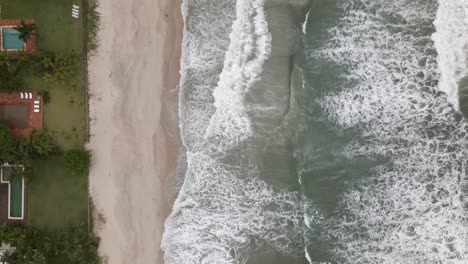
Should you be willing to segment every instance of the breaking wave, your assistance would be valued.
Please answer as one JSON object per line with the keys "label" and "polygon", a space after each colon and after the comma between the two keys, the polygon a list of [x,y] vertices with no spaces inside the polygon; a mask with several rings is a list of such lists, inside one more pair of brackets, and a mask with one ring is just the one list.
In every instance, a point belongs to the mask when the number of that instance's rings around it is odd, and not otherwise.
{"label": "breaking wave", "polygon": [[[439,77],[460,73],[458,69],[441,70],[453,56],[445,56],[447,51],[457,53],[458,49],[452,49],[447,40],[441,41],[445,33],[435,33],[436,51],[431,38],[432,24],[438,5],[433,1],[418,1],[408,0],[390,1],[377,0],[373,1],[340,1],[340,7],[345,14],[330,32],[331,37],[324,48],[309,51],[312,57],[328,60],[341,67],[346,84],[339,92],[331,93],[318,101],[331,120],[345,129],[356,129],[361,135],[346,147],[346,154],[350,159],[365,157],[372,159],[383,156],[389,163],[375,168],[371,177],[364,180],[343,195],[342,210],[349,213],[346,218],[339,219],[329,233],[338,240],[333,250],[338,263],[407,263],[417,264],[440,263],[468,263],[468,220],[466,216],[466,165],[467,159],[466,132],[468,128],[466,121],[449,105],[448,100],[455,105],[452,93],[443,87],[448,96],[437,91]],[[455,1],[442,1],[438,14],[437,30],[444,30],[443,11]],[[454,85],[447,79],[441,78],[441,87]],[[436,62],[436,52],[439,52],[439,62],[440,68]]]}
{"label": "breaking wave", "polygon": [[[185,1],[183,5],[185,24],[180,101],[180,110],[182,138],[187,150],[187,168],[184,182],[171,214],[166,222],[162,245],[165,255],[165,263],[246,263],[250,251],[256,248],[266,246],[284,255],[301,252],[304,228],[302,198],[299,193],[271,186],[259,178],[259,169],[255,161],[256,149],[264,147],[262,141],[257,141],[250,114],[252,107],[245,98],[260,80],[266,62],[271,56],[271,36],[266,18],[264,0],[239,0],[235,4],[231,1],[200,1]],[[225,36],[229,28],[231,33]]]}
{"label": "breaking wave", "polygon": [[[325,263],[394,264],[468,263],[467,179],[465,170],[468,156],[466,143],[468,124],[459,112],[458,92],[467,75],[467,2],[460,0],[356,0],[337,0],[336,18],[326,17],[328,28],[318,28],[314,23],[319,20],[308,0],[185,0],[182,7],[185,23],[180,86],[180,123],[183,143],[187,150],[187,165],[184,182],[166,225],[162,243],[166,263],[247,263],[259,248],[268,248],[269,252],[295,256],[311,263],[319,259],[330,261]],[[321,180],[311,181],[306,177],[336,177],[328,171],[347,173],[342,163],[357,160],[378,161],[368,175],[345,182],[345,190],[337,193],[338,205],[335,212],[322,214],[308,189],[310,183],[320,184]],[[326,126],[331,124],[340,133],[353,135],[350,143],[337,142],[329,152],[327,142],[336,143],[319,128],[311,132],[322,144],[313,144],[306,140],[293,143],[307,145],[302,149],[289,143],[302,132],[307,136],[309,127],[317,124]],[[321,63],[332,70],[314,80],[309,79],[307,70],[319,68]],[[296,52],[305,45],[306,58],[296,58]],[[296,63],[296,59],[307,65],[317,63],[309,68]],[[321,36],[307,38],[311,31]],[[305,39],[315,43],[297,44]],[[340,160],[336,159],[336,148],[340,151]],[[321,186],[313,186],[313,191],[320,191]],[[318,160],[317,164],[307,164],[311,160]],[[313,166],[313,173],[305,173]],[[346,144],[343,152],[340,144]]]}
{"label": "breaking wave", "polygon": [[434,22],[437,31],[432,36],[438,55],[438,64],[440,72],[440,79],[439,88],[448,95],[449,102],[452,103],[457,110],[459,109],[459,86],[461,81],[468,76],[468,2],[463,0],[451,0],[453,1],[440,0],[436,18]]}

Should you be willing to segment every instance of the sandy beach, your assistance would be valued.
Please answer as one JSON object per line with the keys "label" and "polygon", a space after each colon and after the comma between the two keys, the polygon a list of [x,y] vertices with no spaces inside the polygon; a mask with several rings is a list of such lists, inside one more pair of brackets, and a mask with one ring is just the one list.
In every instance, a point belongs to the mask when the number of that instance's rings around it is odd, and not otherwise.
{"label": "sandy beach", "polygon": [[182,34],[182,20],[180,12],[180,0],[141,0],[137,1],[119,0],[100,0],[99,13],[101,14],[100,45],[95,56],[90,59],[89,63],[91,138],[88,147],[92,152],[93,159],[90,174],[90,192],[96,209],[94,217],[99,219],[95,221],[96,233],[101,238],[100,253],[112,264],[140,264],[163,263],[163,256],[160,245],[164,222],[171,208],[168,184],[170,178],[175,172],[175,165],[178,146],[177,125],[177,87],[179,79],[180,45]]}

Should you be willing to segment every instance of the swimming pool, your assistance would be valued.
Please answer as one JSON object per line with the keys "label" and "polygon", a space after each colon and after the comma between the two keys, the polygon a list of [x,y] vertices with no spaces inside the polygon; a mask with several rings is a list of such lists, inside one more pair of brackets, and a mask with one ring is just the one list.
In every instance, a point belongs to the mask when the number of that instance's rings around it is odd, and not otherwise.
{"label": "swimming pool", "polygon": [[23,180],[21,179],[17,179],[10,182],[10,189],[9,210],[9,218],[16,219],[22,219],[23,217]]}
{"label": "swimming pool", "polygon": [[19,178],[11,179],[10,176],[13,172],[13,168],[24,170],[24,168],[20,165],[3,165],[1,168],[1,183],[8,183],[8,219],[14,219],[18,220],[20,219],[24,219],[24,178]]}
{"label": "swimming pool", "polygon": [[20,50],[24,49],[24,41],[20,38],[20,34],[17,30],[12,27],[3,27],[1,28],[2,36],[2,50]]}

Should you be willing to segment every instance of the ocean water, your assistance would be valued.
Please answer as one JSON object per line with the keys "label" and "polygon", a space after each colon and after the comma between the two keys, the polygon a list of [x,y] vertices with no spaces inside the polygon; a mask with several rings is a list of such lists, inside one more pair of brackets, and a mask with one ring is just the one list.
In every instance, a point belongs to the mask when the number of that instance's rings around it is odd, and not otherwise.
{"label": "ocean water", "polygon": [[166,222],[162,244],[166,263],[182,264],[199,263],[281,264],[312,263],[393,263],[397,264],[468,263],[467,150],[468,79],[468,1],[457,0],[184,0],[182,7],[185,24],[181,72],[179,112],[182,139],[186,150],[186,167],[181,169],[184,179],[170,216]]}

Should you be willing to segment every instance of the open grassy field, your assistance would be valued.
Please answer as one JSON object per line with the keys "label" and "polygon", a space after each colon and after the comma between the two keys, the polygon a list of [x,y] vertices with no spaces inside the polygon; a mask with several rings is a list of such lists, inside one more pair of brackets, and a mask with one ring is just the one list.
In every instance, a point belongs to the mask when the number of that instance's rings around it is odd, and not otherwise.
{"label": "open grassy field", "polygon": [[87,222],[87,216],[86,175],[69,175],[65,167],[62,158],[49,158],[44,160],[36,160],[33,164],[33,173],[28,184],[29,188],[28,193],[29,197],[28,202],[28,225],[39,227],[58,228],[66,227],[70,223]]}
{"label": "open grassy field", "polygon": [[[51,53],[68,55],[75,54],[79,57],[73,76],[61,82],[53,83],[43,80],[38,74],[34,74],[34,68],[27,69],[20,74],[24,82],[23,91],[49,91],[51,100],[49,104],[44,106],[44,127],[53,133],[58,145],[64,150],[83,147],[87,137],[87,119],[85,85],[85,49],[86,31],[82,17],[85,12],[82,0],[0,0],[2,19],[22,19],[31,18],[35,20],[37,25],[36,54],[46,54]],[[51,158],[38,160],[33,162],[33,175],[29,184],[28,215],[28,225],[43,227],[56,228],[65,226],[70,222],[87,221],[87,175],[69,175],[65,169],[61,158]],[[79,5],[82,10],[80,18],[75,20],[71,15],[72,4]]]}

